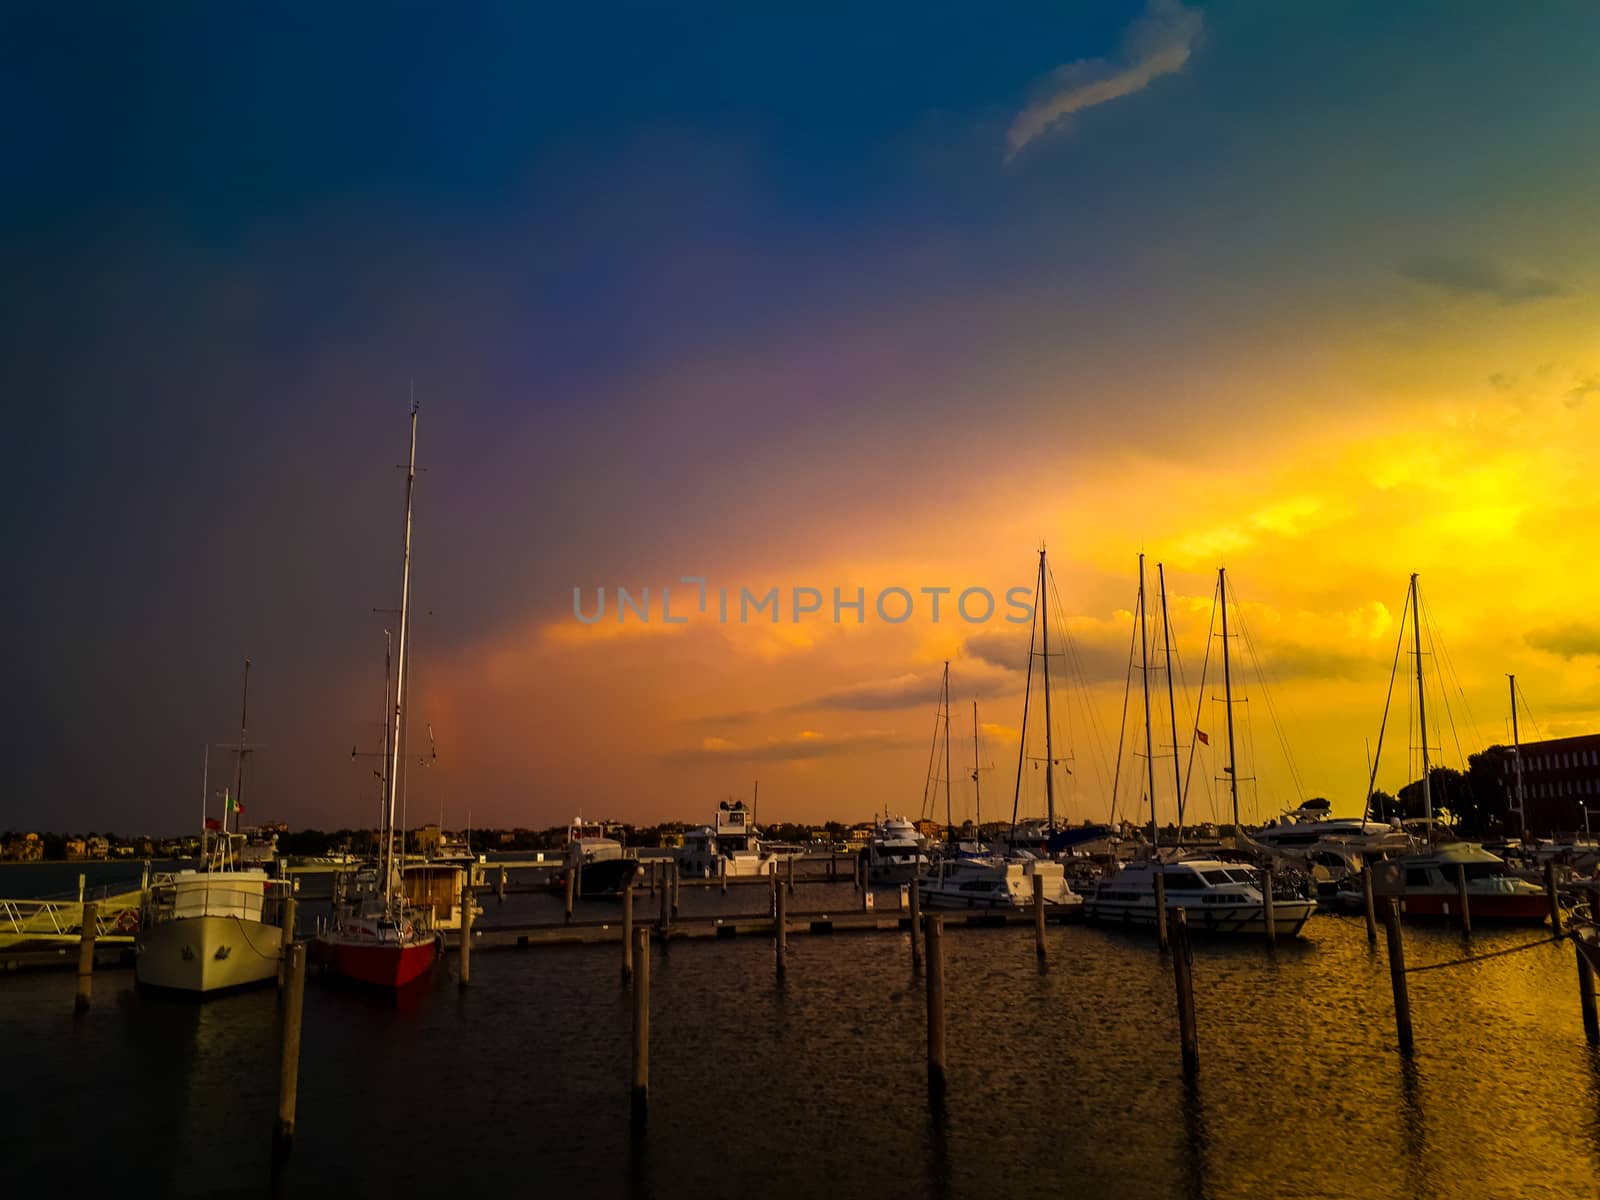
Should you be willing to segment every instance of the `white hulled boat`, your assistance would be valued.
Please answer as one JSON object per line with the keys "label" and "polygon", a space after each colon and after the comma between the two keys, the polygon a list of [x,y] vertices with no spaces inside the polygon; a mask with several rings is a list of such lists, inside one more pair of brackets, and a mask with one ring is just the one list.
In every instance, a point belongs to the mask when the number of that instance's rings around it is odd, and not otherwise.
{"label": "white hulled boat", "polygon": [[1084,900],[1069,887],[1061,863],[1022,855],[982,854],[953,854],[938,857],[919,882],[921,905],[931,909],[974,909],[1023,910],[1031,907],[1035,876],[1043,879],[1044,903],[1052,908],[1081,910]]}
{"label": "white hulled boat", "polygon": [[763,846],[753,822],[753,812],[744,806],[742,800],[721,802],[714,818],[714,825],[685,831],[683,849],[679,857],[680,873],[689,877],[715,878],[725,873],[728,877],[757,876],[777,871],[777,858]]}
{"label": "white hulled boat", "polygon": [[[1130,862],[1097,884],[1085,902],[1085,916],[1089,921],[1154,928],[1156,921],[1156,876],[1162,876],[1168,920],[1182,907],[1191,930],[1219,933],[1265,934],[1265,906],[1256,870],[1211,859],[1186,858],[1170,862],[1148,858]],[[1296,937],[1315,909],[1316,901],[1296,898],[1274,899],[1272,909],[1276,933]]]}
{"label": "white hulled boat", "polygon": [[929,860],[924,850],[924,843],[914,824],[903,816],[886,816],[876,822],[866,852],[869,880],[874,883],[903,883],[915,878],[927,868]]}

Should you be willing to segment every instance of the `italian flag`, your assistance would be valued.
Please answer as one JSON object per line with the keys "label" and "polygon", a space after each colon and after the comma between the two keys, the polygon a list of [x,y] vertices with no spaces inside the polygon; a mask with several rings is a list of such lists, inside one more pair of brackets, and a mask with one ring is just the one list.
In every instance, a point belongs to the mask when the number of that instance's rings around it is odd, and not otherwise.
{"label": "italian flag", "polygon": [[242,813],[242,806],[236,798],[232,797],[229,792],[225,789],[225,813],[229,814]]}

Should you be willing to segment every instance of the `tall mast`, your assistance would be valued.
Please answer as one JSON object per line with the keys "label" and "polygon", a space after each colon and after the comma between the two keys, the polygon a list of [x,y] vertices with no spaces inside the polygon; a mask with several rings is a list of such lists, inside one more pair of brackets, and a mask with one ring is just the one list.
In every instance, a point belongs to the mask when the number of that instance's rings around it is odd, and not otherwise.
{"label": "tall mast", "polygon": [[975,813],[974,818],[974,840],[981,845],[981,799],[979,749],[979,725],[977,700],[973,700],[973,721],[974,763],[973,772]]}
{"label": "tall mast", "polygon": [[1511,718],[1513,741],[1516,807],[1519,819],[1519,832],[1525,834],[1527,827],[1523,789],[1523,779],[1517,718],[1515,674],[1508,675],[1511,705]]}
{"label": "tall mast", "polygon": [[395,676],[394,708],[386,732],[389,756],[386,784],[387,834],[385,840],[385,905],[389,908],[393,903],[395,793],[399,770],[400,729],[404,700],[411,563],[412,521],[412,506],[416,466],[417,407],[413,401],[410,417],[410,445],[406,485],[406,508],[403,551],[401,604]]}
{"label": "tall mast", "polygon": [[384,631],[385,637],[385,688],[383,700],[380,706],[380,717],[383,723],[383,748],[381,754],[381,767],[376,773],[380,781],[380,803],[378,835],[381,861],[383,848],[387,843],[387,825],[386,810],[388,802],[388,773],[390,760],[391,734],[389,719],[389,708],[392,692],[393,674],[392,633],[387,627]]}
{"label": "tall mast", "polygon": [[208,862],[208,840],[206,823],[208,808],[209,767],[209,756],[210,742],[205,744],[203,755],[201,856],[200,861],[203,869]]}
{"label": "tall mast", "polygon": [[1020,800],[1020,789],[1026,757],[1028,719],[1031,697],[1031,684],[1035,654],[1034,646],[1037,633],[1039,607],[1041,587],[1036,587],[1035,603],[1030,631],[1030,640],[1025,679],[1024,705],[1019,734],[1018,762],[1013,802],[1013,812],[1011,822],[1011,833],[1014,838]]}
{"label": "tall mast", "polygon": [[1410,576],[1416,673],[1419,725],[1421,731],[1422,783],[1429,842],[1434,840],[1432,819],[1433,813],[1427,738],[1423,681],[1422,648],[1420,637],[1420,619],[1417,581],[1419,576],[1415,572]]}
{"label": "tall mast", "polygon": [[1219,598],[1221,609],[1225,702],[1228,746],[1228,762],[1227,771],[1229,778],[1235,838],[1239,836],[1240,825],[1234,720],[1232,711],[1230,654],[1227,618],[1228,602],[1225,568],[1219,568]]}
{"label": "tall mast", "polygon": [[954,841],[953,811],[951,801],[951,759],[950,726],[949,673],[949,663],[947,659],[944,664],[943,688],[945,760],[945,785],[947,816],[947,841]]}
{"label": "tall mast", "polygon": [[1172,670],[1171,633],[1164,582],[1164,564],[1158,562],[1158,580],[1161,602],[1167,679],[1169,696],[1169,713],[1171,724],[1178,831],[1177,840],[1181,846],[1183,831],[1183,793],[1181,767],[1179,760],[1176,726],[1176,714]]}
{"label": "tall mast", "polygon": [[[244,792],[244,760],[247,749],[248,682],[251,662],[248,656],[244,661],[241,707],[241,723],[236,764],[236,778],[234,792],[235,810],[242,815]],[[223,833],[227,834],[227,823],[228,813],[225,805],[223,821]]]}
{"label": "tall mast", "polygon": [[1158,845],[1158,827],[1156,818],[1153,749],[1150,706],[1147,627],[1145,611],[1145,555],[1141,552],[1139,556],[1139,623],[1141,646],[1141,670],[1143,683],[1148,791],[1151,814],[1151,834],[1152,846]]}
{"label": "tall mast", "polygon": [[1046,773],[1047,827],[1050,833],[1055,832],[1055,814],[1053,780],[1053,757],[1050,679],[1049,675],[1048,598],[1046,578],[1046,551],[1042,546],[1039,555],[1039,583],[1038,587],[1041,619],[1044,705],[1045,713]]}

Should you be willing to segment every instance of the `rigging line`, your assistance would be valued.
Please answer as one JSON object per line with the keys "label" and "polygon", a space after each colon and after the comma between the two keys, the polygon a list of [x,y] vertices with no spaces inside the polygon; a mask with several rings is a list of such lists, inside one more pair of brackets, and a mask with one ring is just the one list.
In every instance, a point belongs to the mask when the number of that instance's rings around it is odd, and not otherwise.
{"label": "rigging line", "polygon": [[[1452,710],[1449,701],[1445,673],[1449,665],[1431,613],[1431,608],[1422,602],[1419,588],[1418,599],[1419,610],[1428,633],[1429,643],[1436,661],[1436,684],[1440,704],[1445,711],[1452,738],[1457,751],[1457,760],[1464,768],[1466,764]],[[1441,728],[1440,756],[1443,757],[1443,732]]]}
{"label": "rigging line", "polygon": [[1125,675],[1125,690],[1121,722],[1119,728],[1119,736],[1112,795],[1110,824],[1116,828],[1121,771],[1126,738],[1126,723],[1132,684],[1132,669],[1137,627],[1136,622],[1130,626],[1130,640],[1127,669]]}
{"label": "rigging line", "polygon": [[[1066,656],[1070,671],[1077,683],[1078,702],[1084,713],[1085,727],[1094,745],[1093,768],[1098,783],[1103,789],[1108,782],[1105,774],[1104,765],[1109,742],[1102,729],[1095,707],[1089,700],[1090,688],[1088,677],[1074,640],[1063,620],[1061,635],[1067,651]],[[1051,590],[1056,602],[1056,610],[1064,615],[1066,610],[1058,592],[1053,570],[1047,566]],[[1069,688],[1067,699],[1067,720],[1071,721],[1073,694]],[[1074,792],[1079,791],[1075,773],[1071,776]],[[1070,761],[1078,761],[1071,753],[1070,741],[1068,747]]]}
{"label": "rigging line", "polygon": [[1289,774],[1299,800],[1303,804],[1306,797],[1302,780],[1289,746],[1287,738],[1277,713],[1263,670],[1260,656],[1257,652],[1243,615],[1243,610],[1234,588],[1236,622],[1242,636],[1261,690],[1263,699],[1277,735]]}
{"label": "rigging line", "polygon": [[1546,740],[1541,726],[1532,712],[1531,707],[1519,682],[1517,686],[1518,694],[1522,701],[1523,709],[1532,724],[1539,740]]}
{"label": "rigging line", "polygon": [[1454,682],[1456,690],[1461,699],[1465,719],[1469,727],[1469,732],[1478,730],[1480,725],[1472,711],[1467,694],[1448,647],[1432,617],[1431,605],[1424,609],[1424,615],[1430,626],[1430,636],[1440,660]]}
{"label": "rigging line", "polygon": [[924,794],[922,800],[922,819],[931,819],[930,806],[930,798],[933,794],[934,782],[934,767],[935,755],[937,750],[940,725],[940,713],[936,707],[934,722],[934,735],[930,745],[930,758],[925,777]]}
{"label": "rigging line", "polygon": [[1555,942],[1567,940],[1567,934],[1554,934],[1537,940],[1498,950],[1448,961],[1406,968],[1406,974],[1420,973],[1474,963],[1515,953]]}
{"label": "rigging line", "polygon": [[[1197,702],[1190,745],[1188,762],[1185,769],[1183,794],[1180,798],[1180,812],[1185,810],[1192,777],[1192,770],[1197,752],[1200,717],[1200,704]],[[1210,657],[1210,650],[1215,630],[1216,616],[1215,599],[1217,588],[1213,589],[1213,605],[1206,644],[1206,652],[1203,659],[1198,695],[1203,698]],[[1187,690],[1186,679],[1183,679],[1185,690]],[[1180,678],[1182,678],[1181,665],[1180,661]]]}
{"label": "rigging line", "polygon": [[1374,792],[1376,776],[1381,758],[1384,736],[1391,704],[1393,687],[1398,668],[1398,663],[1404,639],[1405,615],[1409,607],[1409,588],[1399,624],[1399,632],[1391,675],[1378,736],[1376,752],[1373,756],[1369,770],[1369,782],[1364,803],[1364,817],[1370,816],[1371,798]]}

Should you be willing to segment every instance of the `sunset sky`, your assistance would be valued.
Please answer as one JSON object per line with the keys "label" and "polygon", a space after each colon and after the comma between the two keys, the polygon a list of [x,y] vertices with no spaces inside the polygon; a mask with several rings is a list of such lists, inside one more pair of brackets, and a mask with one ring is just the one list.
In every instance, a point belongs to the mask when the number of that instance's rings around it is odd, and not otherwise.
{"label": "sunset sky", "polygon": [[[1198,718],[1212,745],[1194,765],[1190,811],[1221,813],[1219,677],[1198,692],[1217,567],[1227,566],[1246,634],[1234,644],[1246,815],[1268,816],[1313,794],[1358,812],[1411,572],[1419,572],[1451,711],[1431,737],[1447,764],[1508,735],[1507,672],[1527,696],[1523,738],[1600,730],[1600,221],[1600,10],[1589,4],[1007,4],[652,5],[12,6],[0,42],[0,234],[9,444],[5,826],[174,832],[198,827],[203,746],[237,740],[240,664],[252,658],[248,818],[333,828],[376,820],[372,763],[349,755],[379,743],[385,610],[397,604],[408,402],[420,402],[410,746],[438,759],[408,774],[408,823],[543,826],[584,817],[699,820],[759,780],[762,821],[920,815],[943,661],[951,660],[956,816],[971,812],[972,700],[979,704],[984,815],[1008,815],[1017,771],[1027,627],[927,616],[893,626],[871,610],[885,587],[1030,587],[1046,543],[1071,654],[1053,661],[1061,809],[1073,820],[1109,815],[1140,553],[1164,564],[1182,674],[1180,741]],[[689,612],[686,575],[734,590],[819,588],[824,613],[779,621],[660,620],[661,587]],[[651,590],[651,621],[576,621],[573,588]],[[1378,778],[1391,791],[1411,778],[1402,689]],[[866,620],[833,623],[832,588],[868,593]],[[1126,747],[1118,815],[1141,806]],[[1171,758],[1158,762],[1157,811],[1171,817]],[[1043,812],[1036,768],[1025,770],[1022,809]]]}

